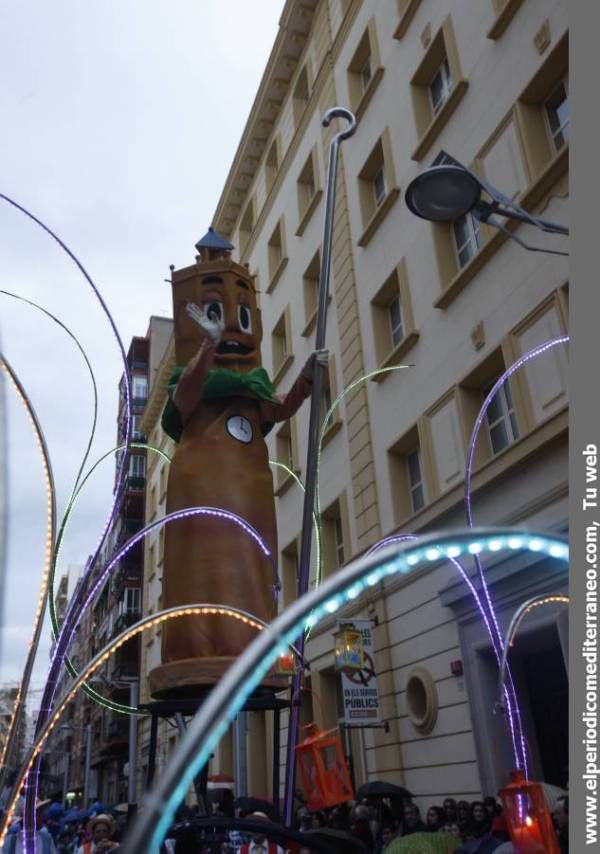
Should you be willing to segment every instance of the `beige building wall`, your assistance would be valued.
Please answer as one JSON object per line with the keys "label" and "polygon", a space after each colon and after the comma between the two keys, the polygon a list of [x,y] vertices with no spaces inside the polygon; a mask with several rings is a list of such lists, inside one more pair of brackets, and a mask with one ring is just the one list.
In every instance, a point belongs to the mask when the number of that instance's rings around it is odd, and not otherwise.
{"label": "beige building wall", "polygon": [[[264,330],[263,363],[281,392],[289,388],[314,346],[314,287],[322,236],[324,191],[330,133],[319,126],[323,112],[334,105],[352,106],[360,120],[355,136],[343,144],[338,183],[327,338],[332,398],[365,373],[409,363],[415,367],[380,374],[343,399],[323,446],[320,479],[326,574],[386,535],[464,525],[464,471],[469,436],[486,387],[524,351],[568,329],[567,260],[526,252],[489,227],[481,226],[479,246],[469,260],[450,226],[429,224],[411,215],[402,200],[407,184],[443,151],[466,163],[539,216],[568,224],[567,193],[568,141],[553,136],[545,104],[562,79],[568,91],[566,2],[497,0],[289,1],[285,5],[276,42],[214,217],[213,226],[236,245],[239,257],[258,278]],[[454,568],[442,565],[375,589],[354,615],[379,617],[375,635],[380,696],[390,730],[353,731],[352,746],[356,783],[382,778],[406,785],[424,807],[447,795],[471,797],[496,784],[504,769],[502,757],[485,765],[485,726],[474,721],[473,676],[452,676],[450,662],[465,658],[467,625],[444,592],[457,582]],[[506,447],[494,450],[486,427],[477,447],[473,485],[475,521],[559,529],[566,527],[566,352],[559,347],[512,378],[512,409],[519,430]],[[302,503],[302,490],[276,472],[280,567],[285,593],[293,587]],[[336,721],[332,624],[323,624],[309,642],[314,715],[326,725]],[[303,406],[290,431],[269,436],[270,453],[304,475],[308,405]],[[407,683],[416,670],[436,696],[437,714],[428,731],[417,725],[407,699]],[[428,86],[443,64],[452,82],[435,112]],[[536,245],[565,249],[559,239],[520,226],[518,236]],[[395,342],[392,338],[391,305],[398,297],[404,327]],[[408,464],[418,451],[420,484],[411,484]],[[523,579],[504,601],[507,608],[527,585]],[[252,763],[254,784],[265,774],[258,760]],[[547,584],[559,588],[565,578],[553,577]],[[415,506],[417,487],[422,489],[422,506]]]}

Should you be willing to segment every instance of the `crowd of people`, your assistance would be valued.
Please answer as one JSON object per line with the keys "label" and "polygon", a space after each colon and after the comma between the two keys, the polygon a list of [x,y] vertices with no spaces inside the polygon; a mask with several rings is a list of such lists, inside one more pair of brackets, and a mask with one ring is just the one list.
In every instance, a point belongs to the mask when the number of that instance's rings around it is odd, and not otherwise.
{"label": "crowd of people", "polygon": [[[345,843],[355,841],[355,849],[380,854],[393,854],[397,851],[418,854],[424,850],[453,854],[507,854],[513,850],[507,825],[499,802],[492,796],[470,802],[447,797],[440,806],[430,806],[423,816],[412,798],[394,799],[368,798],[340,805],[327,811],[310,812],[300,800],[295,815],[294,830],[306,837],[306,843],[281,839],[282,845],[269,839],[268,822],[279,823],[277,813],[235,809],[232,798],[211,803],[211,812],[216,817],[245,818],[265,825],[265,831],[224,831],[222,841],[215,842],[208,832],[192,833],[199,812],[187,806],[180,811],[172,836],[163,843],[163,854],[294,854],[309,854],[311,843],[319,834],[337,836],[340,851],[351,850]],[[98,854],[119,849],[119,840],[126,829],[127,817],[118,815],[99,804],[92,805],[84,820],[67,812],[56,802],[37,812],[37,850],[45,854]],[[568,851],[568,797],[557,799],[553,809],[553,817],[562,854]],[[22,850],[21,820],[17,819],[12,825],[4,843],[3,854],[19,854]],[[437,840],[424,849],[423,834],[438,834]],[[413,844],[406,837],[414,837]]]}
{"label": "crowd of people", "polygon": [[[97,802],[87,810],[65,810],[61,804],[55,803],[39,806],[36,812],[36,850],[42,854],[98,854],[119,849],[119,839],[125,827],[126,817],[106,808]],[[3,854],[19,854],[23,851],[22,828],[22,819],[19,814],[17,819],[11,824],[2,849]],[[16,812],[21,813],[22,803]]]}

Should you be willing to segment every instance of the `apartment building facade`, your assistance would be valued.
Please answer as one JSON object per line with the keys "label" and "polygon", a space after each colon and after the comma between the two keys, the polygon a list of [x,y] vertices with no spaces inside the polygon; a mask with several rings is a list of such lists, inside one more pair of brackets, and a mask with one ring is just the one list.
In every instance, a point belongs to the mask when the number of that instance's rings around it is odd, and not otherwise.
{"label": "apartment building facade", "polygon": [[[216,230],[236,246],[236,258],[256,276],[263,321],[263,363],[280,392],[288,390],[314,346],[328,148],[337,124],[323,129],[320,117],[333,105],[349,106],[359,120],[355,135],[342,145],[337,186],[327,338],[330,358],[321,411],[343,394],[324,433],[319,475],[324,577],[387,536],[465,527],[465,470],[475,418],[490,388],[509,366],[535,346],[568,332],[568,266],[561,256],[530,252],[468,214],[452,224],[428,223],[413,216],[403,202],[405,187],[421,171],[450,157],[464,163],[531,212],[568,225],[568,40],[566,3],[535,0],[287,0],[270,57],[212,221]],[[371,620],[381,713],[387,728],[343,729],[356,784],[379,778],[407,786],[424,808],[448,795],[467,798],[497,792],[513,762],[504,716],[496,714],[497,668],[482,619],[454,566],[444,564],[378,586],[343,617]],[[498,394],[484,421],[474,455],[471,488],[475,524],[504,524],[562,532],[567,530],[567,348],[560,344],[516,372]],[[539,609],[527,619],[511,659],[528,745],[531,776],[558,784],[566,783],[567,633],[564,612],[556,605]],[[498,556],[483,563],[503,631],[518,605],[533,595],[567,590],[567,571],[557,563],[528,555]],[[330,728],[343,719],[339,675],[333,670],[333,619],[313,631],[307,650],[311,671],[304,694],[303,718]],[[296,596],[302,491],[286,470],[274,466],[283,608]],[[270,713],[249,715],[247,758],[250,791],[266,794],[270,791]],[[308,408],[306,403],[294,419],[268,436],[270,456],[304,478]],[[159,424],[173,357],[167,350],[142,422],[152,444],[167,449]],[[160,607],[160,537],[147,542],[144,611]],[[157,458],[148,485],[156,490],[149,514],[163,512],[166,469]],[[536,247],[564,250],[558,239],[520,225],[515,235]],[[233,772],[233,736],[229,733],[214,756],[214,771]],[[159,637],[149,640],[142,655],[144,674],[159,662]]]}

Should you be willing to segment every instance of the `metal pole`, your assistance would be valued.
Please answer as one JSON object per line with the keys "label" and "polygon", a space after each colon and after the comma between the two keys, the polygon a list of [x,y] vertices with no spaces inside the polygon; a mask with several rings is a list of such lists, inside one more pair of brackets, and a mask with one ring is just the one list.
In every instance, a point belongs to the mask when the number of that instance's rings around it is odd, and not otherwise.
{"label": "metal pole", "polygon": [[151,722],[148,763],[146,784],[146,788],[150,788],[154,777],[156,762],[157,739],[158,731],[158,716],[154,708],[151,713]]}
{"label": "metal pole", "polygon": [[85,762],[84,777],[83,804],[83,808],[86,809],[88,805],[90,778],[91,755],[92,739],[92,734],[91,723],[88,723],[85,728],[86,734]]}
{"label": "metal pole", "polygon": [[70,768],[70,749],[65,750],[64,757],[65,766],[64,771],[63,781],[62,802],[66,810],[67,804],[67,797],[68,787]]}
{"label": "metal pole", "polygon": [[[343,118],[350,124],[347,129],[334,135],[330,143],[330,153],[325,205],[324,231],[319,286],[315,350],[322,350],[325,345],[327,308],[331,262],[331,251],[336,182],[337,161],[339,144],[355,132],[356,120],[353,114],[345,108],[336,107],[326,111],[321,124],[327,128],[333,118]],[[312,520],[316,480],[316,467],[318,447],[320,404],[322,381],[322,368],[316,359],[313,364],[313,377],[310,409],[306,474],[302,522],[302,532],[298,590],[298,596],[302,597],[308,589],[312,540]],[[301,672],[299,668],[293,676],[291,690],[291,703],[286,754],[286,771],[284,805],[284,824],[290,828],[292,821],[296,768],[296,758],[295,749],[297,741],[299,716],[299,697]],[[303,656],[305,640],[303,633],[295,643]]]}
{"label": "metal pole", "polygon": [[280,790],[280,711],[280,707],[275,707],[273,715],[273,803],[279,812]]}
{"label": "metal pole", "polygon": [[[131,714],[129,718],[129,748],[128,763],[129,767],[128,786],[128,814],[134,813],[137,802],[137,735],[138,721],[136,715]],[[139,700],[139,680],[129,682],[129,703],[131,707],[137,707]]]}
{"label": "metal pole", "polygon": [[234,729],[235,735],[235,769],[236,791],[236,797],[245,797],[247,794],[247,768],[246,739],[247,723],[246,712],[240,711],[237,716]]}

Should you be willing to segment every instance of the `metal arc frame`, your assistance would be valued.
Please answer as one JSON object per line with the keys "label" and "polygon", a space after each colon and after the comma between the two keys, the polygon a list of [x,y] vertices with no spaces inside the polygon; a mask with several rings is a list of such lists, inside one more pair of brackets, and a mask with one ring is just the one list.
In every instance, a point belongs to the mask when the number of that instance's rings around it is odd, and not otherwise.
{"label": "metal arc frame", "polygon": [[[231,606],[214,603],[194,603],[181,606],[176,606],[147,616],[122,632],[94,656],[65,692],[37,737],[24,760],[18,780],[13,787],[0,831],[0,845],[2,845],[19,796],[19,792],[24,785],[34,763],[40,755],[48,737],[57,724],[65,709],[85,683],[96,673],[114,652],[135,636],[145,630],[174,618],[196,616],[224,616],[241,621],[261,632],[267,629],[268,624],[249,612]],[[299,662],[303,662],[301,655],[293,644],[287,645],[298,657]]]}
{"label": "metal arc frame", "polygon": [[431,534],[420,539],[418,543],[403,543],[358,559],[292,604],[257,637],[226,673],[194,717],[183,740],[178,745],[169,764],[144,803],[144,809],[123,845],[124,854],[134,854],[141,851],[158,854],[163,837],[189,784],[205,763],[250,693],[263,677],[277,656],[299,633],[314,625],[323,617],[334,613],[347,602],[354,601],[364,590],[397,573],[408,573],[419,563],[485,551],[516,550],[524,549],[568,561],[568,546],[565,538],[543,533],[521,531],[514,528],[480,528]]}
{"label": "metal arc frame", "polygon": [[0,353],[0,366],[9,378],[23,404],[32,426],[35,440],[39,448],[46,481],[47,497],[47,522],[45,555],[41,586],[34,621],[34,628],[6,739],[0,757],[0,785],[4,780],[11,758],[17,733],[27,694],[43,626],[44,616],[50,588],[50,577],[53,545],[56,533],[56,497],[52,467],[47,446],[42,429],[32,404],[25,390],[7,359]]}

